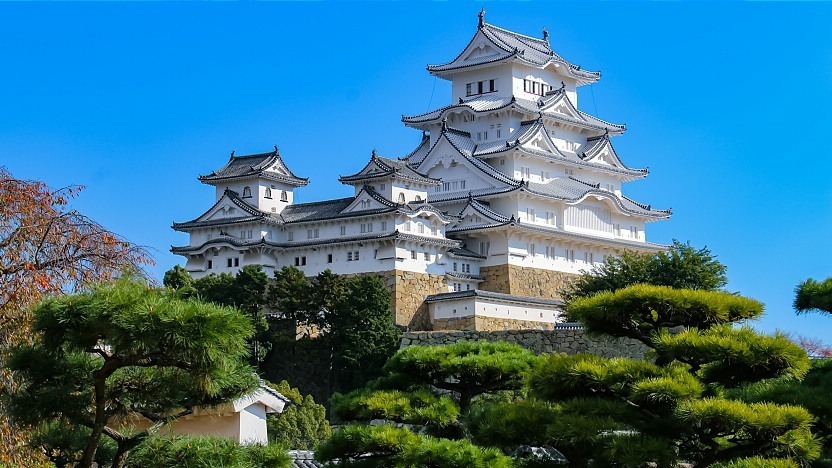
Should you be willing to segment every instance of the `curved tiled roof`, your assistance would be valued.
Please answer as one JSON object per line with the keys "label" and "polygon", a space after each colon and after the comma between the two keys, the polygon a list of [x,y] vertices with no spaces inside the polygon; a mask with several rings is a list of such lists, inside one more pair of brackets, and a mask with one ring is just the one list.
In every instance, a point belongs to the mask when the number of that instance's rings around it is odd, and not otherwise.
{"label": "curved tiled roof", "polygon": [[273,242],[263,239],[245,240],[227,235],[223,235],[205,242],[198,246],[171,246],[171,252],[180,255],[196,253],[206,250],[213,246],[226,245],[238,248],[245,249],[256,247],[268,247],[278,250],[288,250],[296,248],[304,248],[308,247],[378,240],[397,240],[407,242],[413,242],[457,248],[461,245],[461,241],[444,238],[436,238],[404,233],[397,231],[373,234],[367,234],[356,236],[327,238],[288,242]]}
{"label": "curved tiled roof", "polygon": [[448,252],[451,257],[467,258],[482,259],[486,259],[487,257],[470,250],[463,246],[456,248],[450,249]]}
{"label": "curved tiled roof", "polygon": [[[352,175],[339,177],[339,181],[352,185],[371,179],[386,177],[396,177],[432,186],[440,183],[439,179],[432,178],[418,172],[408,165],[407,161],[384,158],[376,155],[374,150],[372,156],[368,164],[357,173]],[[363,173],[369,169],[368,173]]]}
{"label": "curved tiled roof", "polygon": [[671,214],[670,210],[654,210],[650,205],[646,205],[635,202],[628,198],[599,188],[599,184],[592,184],[570,176],[556,178],[544,183],[525,182],[524,190],[539,195],[563,200],[569,202],[577,202],[590,195],[599,195],[609,199],[623,211],[632,214],[655,218],[668,218]]}
{"label": "curved tiled roof", "polygon": [[450,228],[446,230],[447,235],[459,234],[469,232],[489,230],[497,228],[512,227],[517,229],[570,239],[578,241],[616,245],[617,246],[642,251],[655,251],[666,250],[669,246],[649,242],[631,241],[631,240],[602,237],[568,231],[558,228],[551,227],[522,222],[519,220],[512,218],[509,222],[498,224],[470,226],[455,228]]}
{"label": "curved tiled roof", "polygon": [[445,300],[457,299],[469,297],[480,297],[505,301],[519,303],[558,307],[564,305],[563,301],[552,299],[523,296],[519,296],[508,294],[482,290],[468,290],[462,291],[443,293],[430,295],[425,298],[425,302],[435,302]]}
{"label": "curved tiled roof", "polygon": [[[597,82],[600,77],[600,73],[583,70],[578,66],[569,62],[552,50],[547,38],[539,39],[509,31],[481,21],[478,30],[460,54],[453,61],[439,65],[430,65],[426,68],[433,74],[440,75],[457,70],[507,60],[515,60],[537,68],[543,68],[551,64],[561,65],[566,74],[576,79],[581,84]],[[463,55],[481,32],[496,48],[496,52],[467,60],[461,59]]]}
{"label": "curved tiled roof", "polygon": [[[513,97],[507,98],[477,97],[455,104],[448,105],[430,112],[413,116],[403,116],[401,121],[408,125],[435,123],[446,117],[447,113],[451,111],[467,110],[476,114],[492,112],[507,108],[511,108],[529,115],[539,115],[552,120],[600,132],[608,131],[614,134],[622,134],[626,129],[626,125],[611,123],[577,109],[562,89],[558,89],[548,93],[539,101]],[[578,118],[564,114],[547,110],[561,101],[562,99]]]}
{"label": "curved tiled roof", "polygon": [[[171,227],[175,230],[184,231],[191,228],[206,227],[225,224],[232,224],[255,221],[260,221],[268,218],[268,214],[260,211],[255,207],[250,205],[243,200],[236,191],[226,189],[223,194],[217,202],[203,214],[196,218],[190,221],[179,223],[173,223]],[[237,207],[249,214],[249,216],[243,216],[228,218],[224,218],[213,220],[200,221],[200,218],[204,217],[220,204],[225,199],[229,200]]]}
{"label": "curved tiled roof", "polygon": [[[228,162],[222,168],[209,174],[200,176],[199,180],[205,183],[219,182],[234,179],[263,178],[285,183],[296,186],[303,186],[308,184],[308,179],[297,176],[286,166],[276,147],[273,152],[241,156],[235,156],[233,151]],[[277,170],[272,169],[277,166]]]}
{"label": "curved tiled roof", "polygon": [[485,280],[485,278],[479,275],[467,273],[449,271],[444,274],[449,277],[465,281],[472,281],[481,282]]}

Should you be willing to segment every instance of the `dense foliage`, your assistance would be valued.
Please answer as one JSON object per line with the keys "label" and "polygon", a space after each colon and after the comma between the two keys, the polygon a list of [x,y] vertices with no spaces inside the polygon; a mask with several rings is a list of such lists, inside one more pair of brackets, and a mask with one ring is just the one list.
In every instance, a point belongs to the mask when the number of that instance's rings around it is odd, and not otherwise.
{"label": "dense foliage", "polygon": [[126,466],[138,468],[200,468],[213,467],[236,468],[288,468],[292,466],[291,458],[286,454],[284,448],[278,444],[260,445],[241,445],[232,440],[208,437],[182,437],[168,438],[154,437],[146,441],[135,449]]}
{"label": "dense foliage", "polygon": [[668,250],[650,254],[626,251],[617,256],[608,256],[603,263],[582,275],[575,281],[567,285],[561,293],[567,302],[577,298],[589,296],[601,291],[613,291],[637,284],[648,284],[683,289],[714,291],[722,289],[727,283],[726,267],[716,259],[707,247],[696,249],[689,244],[674,241]]}
{"label": "dense foliage", "polygon": [[[246,362],[246,340],[252,333],[251,323],[236,310],[191,300],[181,300],[168,290],[154,289],[143,283],[124,279],[112,285],[95,287],[91,292],[48,299],[34,309],[34,342],[15,347],[10,356],[9,366],[20,378],[20,388],[10,396],[8,406],[11,416],[19,422],[37,427],[54,420],[78,433],[86,428],[90,431],[78,466],[89,467],[94,460],[103,435],[117,444],[112,466],[121,466],[131,450],[165,424],[191,413],[196,406],[214,405],[229,401],[254,388],[258,381]],[[130,416],[150,420],[151,425],[145,430],[121,429],[119,421]]]}
{"label": "dense foliage", "polygon": [[[431,347],[411,347],[400,350],[384,366],[385,375],[361,389],[344,395],[336,394],[333,398],[333,413],[340,421],[354,423],[337,432],[320,449],[319,458],[330,461],[336,459],[378,466],[435,466],[452,467],[475,466],[508,466],[509,459],[495,450],[478,447],[464,439],[467,431],[464,422],[474,400],[499,392],[522,389],[524,376],[539,358],[517,345],[501,342],[460,342],[452,345]],[[401,428],[391,427],[391,423],[403,423],[414,429],[415,433]],[[365,427],[371,421],[382,422],[381,426]]]}
{"label": "dense foliage", "polygon": [[[47,295],[82,290],[91,284],[109,280],[121,274],[123,270],[140,271],[144,265],[151,261],[146,252],[105,228],[83,214],[69,208],[69,203],[84,187],[53,189],[38,181],[16,179],[4,168],[0,166],[0,393],[14,391],[15,384],[5,365],[6,351],[13,346],[30,339],[31,307]],[[6,417],[4,408],[0,407],[0,465],[34,466],[38,463],[26,449],[24,428],[11,426]]]}
{"label": "dense foliage", "polygon": [[397,349],[399,332],[393,324],[389,292],[378,278],[370,276],[344,277],[327,270],[309,279],[297,268],[287,267],[277,270],[270,280],[259,266],[245,266],[236,276],[214,274],[195,280],[180,266],[165,273],[165,285],[175,289],[184,297],[195,297],[219,304],[236,306],[257,323],[256,338],[250,346],[259,353],[260,361],[256,363],[264,377],[273,381],[287,380],[318,401],[326,404],[333,392],[359,388],[380,374],[385,361]]}
{"label": "dense foliage", "polygon": [[795,291],[796,295],[794,302],[794,306],[798,313],[804,313],[814,311],[832,313],[832,277],[820,282],[810,278],[801,283],[797,286]]}
{"label": "dense foliage", "polygon": [[284,380],[277,384],[268,383],[269,386],[290,400],[290,402],[281,413],[268,415],[267,420],[268,433],[270,442],[290,449],[313,450],[332,433],[329,422],[326,418],[326,409],[321,405],[316,403],[310,395],[302,395],[297,388],[292,387]]}
{"label": "dense foliage", "polygon": [[[757,301],[718,291],[675,289],[667,286],[635,285],[572,299],[567,312],[584,323],[587,332],[639,340],[651,349],[644,360],[560,354],[539,357],[508,343],[459,343],[442,347],[409,347],[398,352],[385,366],[386,375],[363,389],[334,398],[334,416],[352,423],[322,446],[321,459],[369,460],[378,457],[391,464],[410,447],[437,440],[497,448],[520,466],[551,466],[567,460],[570,466],[673,466],[681,461],[703,466],[724,463],[728,466],[792,466],[817,459],[820,448],[810,429],[815,417],[797,402],[742,399],[742,391],[765,382],[797,382],[810,368],[806,353],[782,334],[763,335],[734,323],[761,315],[763,306]],[[415,458],[411,463],[430,465],[429,458]]]}

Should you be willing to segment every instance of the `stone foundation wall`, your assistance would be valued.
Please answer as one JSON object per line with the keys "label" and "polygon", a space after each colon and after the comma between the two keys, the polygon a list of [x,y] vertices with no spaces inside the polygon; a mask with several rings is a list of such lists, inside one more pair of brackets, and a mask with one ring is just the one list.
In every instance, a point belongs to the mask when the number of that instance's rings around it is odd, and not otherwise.
{"label": "stone foundation wall", "polygon": [[560,325],[552,330],[517,330],[495,331],[445,331],[423,332],[405,332],[401,337],[400,348],[411,346],[424,346],[449,344],[460,341],[503,341],[516,343],[538,354],[543,353],[561,352],[569,354],[590,353],[606,358],[615,357],[624,357],[636,359],[642,359],[648,348],[643,344],[635,340],[606,337],[589,337],[580,326],[570,325]]}
{"label": "stone foundation wall", "polygon": [[488,291],[511,294],[520,296],[537,297],[553,299],[560,299],[559,291],[572,279],[578,276],[574,274],[535,268],[527,268],[514,265],[505,264],[480,268],[480,275],[485,277],[485,281],[480,284],[479,288]]}
{"label": "stone foundation wall", "polygon": [[552,323],[513,319],[478,316],[468,316],[466,317],[456,317],[434,320],[432,330],[474,331],[492,331],[515,330],[551,330],[558,326]]}
{"label": "stone foundation wall", "polygon": [[[363,274],[379,277],[391,294],[391,309],[394,313],[395,325],[412,330],[431,330],[428,306],[424,301],[425,296],[448,291],[444,276],[433,275],[399,270],[389,270],[383,272]],[[358,275],[344,275],[349,277]]]}

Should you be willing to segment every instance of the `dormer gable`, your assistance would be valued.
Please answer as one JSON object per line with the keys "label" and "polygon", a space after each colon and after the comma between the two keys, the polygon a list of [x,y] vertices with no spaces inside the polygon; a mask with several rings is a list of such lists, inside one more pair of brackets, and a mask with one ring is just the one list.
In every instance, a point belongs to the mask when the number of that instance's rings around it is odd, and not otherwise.
{"label": "dormer gable", "polygon": [[618,155],[611,143],[609,135],[605,133],[604,135],[587,139],[587,143],[578,151],[579,155],[585,162],[612,167],[623,170],[643,173],[646,177],[647,169],[633,169],[624,164]]}
{"label": "dormer gable", "polygon": [[364,211],[378,211],[395,208],[396,204],[391,201],[386,199],[381,196],[374,190],[368,186],[363,186],[359,192],[351,203],[340,212],[343,213],[352,213]]}
{"label": "dormer gable", "polygon": [[443,130],[434,145],[416,169],[434,178],[442,179],[442,183],[429,194],[429,198],[435,195],[453,192],[467,192],[473,190],[517,186],[518,182],[481,160],[473,156],[476,146],[468,133],[443,126]]}
{"label": "dormer gable", "polygon": [[182,230],[232,222],[253,221],[265,219],[268,215],[258,210],[241,199],[237,192],[230,190],[226,190],[218,201],[209,209],[204,213],[195,219],[184,223],[174,223],[173,228],[176,230]]}

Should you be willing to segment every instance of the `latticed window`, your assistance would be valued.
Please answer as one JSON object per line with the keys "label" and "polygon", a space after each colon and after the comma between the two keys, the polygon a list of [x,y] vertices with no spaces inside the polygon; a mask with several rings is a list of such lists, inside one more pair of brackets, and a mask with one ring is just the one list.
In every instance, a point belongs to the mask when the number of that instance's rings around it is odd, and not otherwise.
{"label": "latticed window", "polygon": [[288,202],[288,194],[285,190],[281,192],[281,201],[284,202]]}

